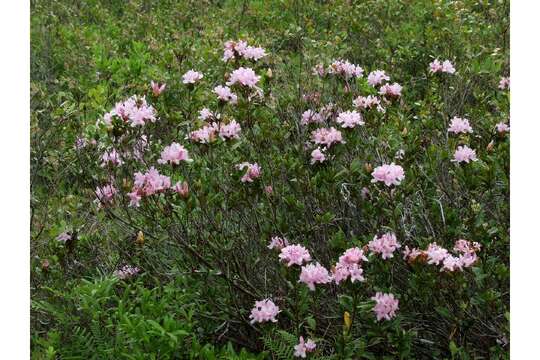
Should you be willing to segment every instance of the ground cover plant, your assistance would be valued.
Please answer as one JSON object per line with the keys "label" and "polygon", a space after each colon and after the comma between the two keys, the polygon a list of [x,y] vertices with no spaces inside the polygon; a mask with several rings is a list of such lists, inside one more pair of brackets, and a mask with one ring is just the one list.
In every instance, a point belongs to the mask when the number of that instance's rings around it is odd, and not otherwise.
{"label": "ground cover plant", "polygon": [[509,91],[509,3],[504,1],[31,1],[31,352],[36,359],[381,359],[496,359],[509,357]]}

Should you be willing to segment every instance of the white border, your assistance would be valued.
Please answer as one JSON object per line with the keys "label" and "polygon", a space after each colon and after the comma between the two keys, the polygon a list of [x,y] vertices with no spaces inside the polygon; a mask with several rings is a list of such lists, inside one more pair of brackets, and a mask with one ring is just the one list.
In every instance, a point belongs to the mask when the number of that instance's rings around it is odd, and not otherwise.
{"label": "white border", "polygon": [[29,239],[29,158],[29,85],[29,47],[29,23],[30,9],[27,1],[0,1],[0,17],[2,44],[0,99],[2,100],[2,138],[0,142],[0,155],[2,153],[1,200],[0,257],[1,310],[0,339],[0,359],[30,359],[30,324]]}
{"label": "white border", "polygon": [[540,23],[538,16],[540,12],[540,2],[512,0],[511,5],[511,155],[511,340],[511,359],[539,359],[540,351],[538,333],[540,300],[539,296],[540,234],[537,227],[540,223],[539,194],[540,173],[538,156],[540,155],[540,119],[538,107],[540,101],[538,87],[540,83],[539,69],[540,53],[539,49]]}

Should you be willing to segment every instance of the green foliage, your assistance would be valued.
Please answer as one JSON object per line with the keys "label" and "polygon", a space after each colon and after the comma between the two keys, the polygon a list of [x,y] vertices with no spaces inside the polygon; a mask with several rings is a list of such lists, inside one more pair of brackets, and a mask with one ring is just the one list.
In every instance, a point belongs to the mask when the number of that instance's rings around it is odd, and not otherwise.
{"label": "green foliage", "polygon": [[[509,73],[509,5],[507,1],[197,1],[150,0],[31,1],[31,165],[32,355],[39,359],[218,359],[291,358],[299,336],[316,338],[317,350],[310,358],[454,358],[508,358],[509,318],[509,139],[494,132],[494,124],[509,119],[509,94],[497,89],[498,80]],[[279,235],[308,247],[313,258],[329,269],[346,248],[365,245],[380,231],[395,231],[402,246],[423,248],[435,241],[450,250],[459,237],[482,243],[479,262],[463,273],[441,273],[437,267],[403,262],[399,253],[390,261],[371,258],[365,269],[366,282],[356,287],[329,285],[312,292],[298,282],[298,271],[280,267],[276,253],[266,249],[271,236]],[[96,122],[118,102],[134,94],[144,95],[156,109],[160,119],[143,130],[151,137],[144,165],[129,161],[113,174],[122,195],[129,190],[135,173],[155,164],[163,147],[176,140],[186,146],[195,162],[174,168],[158,167],[174,181],[188,181],[191,194],[186,198],[159,195],[138,209],[130,209],[124,196],[111,208],[96,207],[94,189],[110,179],[109,169],[100,168],[100,157],[106,147],[132,148],[140,133],[124,127],[125,142]],[[363,78],[351,83],[347,90],[339,80],[312,77],[312,67],[339,57],[361,65],[366,73],[381,68],[404,87],[402,98],[383,113],[365,112],[365,127],[342,131],[347,144],[330,149],[328,162],[312,166],[305,145],[315,127],[299,126],[302,112],[333,102],[338,109],[350,110],[354,95],[378,94]],[[237,38],[265,48],[269,56],[252,66],[259,76],[264,99],[232,106],[218,104],[212,91],[234,67],[221,61],[223,42]],[[188,132],[203,125],[197,113],[204,106],[242,124],[242,137],[236,141],[199,145],[184,139]],[[405,169],[406,179],[393,191],[371,184],[370,168],[397,160]],[[400,302],[397,318],[389,322],[375,322],[370,298],[376,291],[395,292]],[[250,325],[248,317],[254,301],[273,296],[281,307],[278,324]],[[263,170],[261,180],[244,186],[234,165],[245,161],[260,163]],[[450,162],[455,147],[465,143],[476,149],[480,161],[462,167]],[[428,74],[428,64],[434,58],[451,59],[458,70],[452,78]],[[473,135],[449,136],[446,127],[453,116],[468,117],[474,129]],[[205,72],[201,85],[188,92],[180,76],[191,68]],[[111,274],[126,263],[141,268],[141,276],[121,281]],[[148,87],[151,80],[168,83],[165,93],[155,98]],[[97,142],[79,152],[73,147],[77,137]],[[74,239],[62,245],[55,237],[67,229]],[[351,329],[344,333],[344,311],[355,317]],[[403,160],[394,159],[398,150],[404,150]],[[272,196],[262,190],[271,184]]]}

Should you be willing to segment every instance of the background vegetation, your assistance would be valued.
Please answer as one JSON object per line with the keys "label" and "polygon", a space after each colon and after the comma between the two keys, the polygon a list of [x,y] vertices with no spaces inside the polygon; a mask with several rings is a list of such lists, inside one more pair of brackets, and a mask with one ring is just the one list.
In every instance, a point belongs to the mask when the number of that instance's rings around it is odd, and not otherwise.
{"label": "background vegetation", "polygon": [[[37,1],[31,1],[31,231],[32,356],[38,359],[157,359],[184,358],[219,359],[290,358],[301,326],[318,340],[316,357],[357,358],[495,359],[509,356],[509,141],[494,132],[495,124],[509,119],[509,94],[498,89],[499,78],[509,75],[509,5],[507,1],[211,1],[133,0]],[[94,189],[108,176],[99,166],[101,152],[77,152],[73,144],[80,136],[104,143],[111,140],[95,123],[118,102],[134,94],[146,95],[159,112],[152,162],[173,139],[187,146],[194,163],[173,177],[189,181],[191,194],[188,200],[131,213],[108,211],[96,207]],[[434,240],[450,249],[458,237],[482,243],[480,261],[469,271],[450,275],[410,266],[398,256],[391,262],[373,261],[360,290],[318,290],[313,296],[305,288],[293,297],[274,253],[265,248],[272,236],[279,235],[304,245],[328,268],[344,250],[354,245],[363,246],[381,230],[393,229],[402,245],[424,248]],[[330,102],[349,110],[353,96],[334,83],[325,84],[311,74],[313,65],[344,58],[369,70],[383,69],[404,88],[400,103],[388,111],[368,119],[368,133],[347,133],[347,144],[332,152],[333,160],[323,166],[311,166],[305,147],[310,131],[298,125],[303,111]],[[257,106],[226,111],[243,125],[242,139],[234,143],[208,147],[192,144],[182,138],[197,122],[198,110],[216,104],[211,89],[234,69],[221,61],[224,42],[241,38],[266,49],[268,56],[253,68],[262,78],[265,101]],[[303,316],[299,323],[285,319],[277,325],[251,326],[247,318],[255,300],[270,296],[281,300],[283,310],[290,300]],[[475,132],[464,140],[476,149],[480,160],[465,168],[449,162],[458,141],[446,135],[449,119],[453,116],[469,117]],[[406,179],[393,194],[373,188],[369,168],[391,160],[403,148]],[[387,289],[400,296],[399,316],[391,322],[377,323],[367,308],[370,294]],[[242,161],[258,162],[264,171],[261,180],[252,186],[242,186],[233,166]],[[361,321],[355,322],[348,338],[342,335],[343,313],[353,307],[351,293],[361,293]],[[452,60],[458,72],[454,77],[434,77],[428,73],[428,64],[435,58]],[[200,90],[189,92],[181,81],[182,74],[192,68],[205,74]],[[142,274],[125,282],[111,274],[125,263],[138,265]],[[150,80],[167,82],[167,89],[159,99],[151,98]],[[63,244],[55,238],[68,229],[76,240]],[[372,197],[363,200],[361,188],[370,186]],[[136,168],[127,167],[123,178],[130,180]],[[267,185],[273,185],[272,197],[261,191]],[[317,102],[303,95],[316,93],[322,98]]]}

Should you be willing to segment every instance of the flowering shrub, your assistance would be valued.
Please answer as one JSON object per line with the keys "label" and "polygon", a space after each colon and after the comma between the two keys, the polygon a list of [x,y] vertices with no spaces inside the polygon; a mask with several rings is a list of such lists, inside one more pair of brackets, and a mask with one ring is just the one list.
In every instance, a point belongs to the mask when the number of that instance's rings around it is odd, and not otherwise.
{"label": "flowering shrub", "polygon": [[[202,341],[219,346],[229,346],[228,355],[242,348],[273,358],[496,358],[507,353],[508,269],[509,80],[506,48],[497,34],[508,24],[491,25],[472,3],[447,5],[419,1],[407,9],[398,2],[369,2],[365,4],[313,3],[315,21],[293,27],[289,12],[246,4],[242,18],[228,5],[170,5],[188,26],[179,30],[174,20],[158,26],[158,15],[169,20],[171,9],[159,3],[145,21],[131,2],[113,10],[124,20],[108,32],[100,32],[100,39],[114,38],[116,42],[97,43],[85,33],[76,33],[92,44],[91,61],[67,64],[60,84],[65,92],[49,102],[37,89],[33,100],[36,119],[51,113],[57,123],[38,122],[40,127],[50,126],[63,136],[62,153],[53,152],[54,146],[33,140],[33,174],[38,184],[61,184],[61,195],[37,187],[35,208],[41,209],[47,194],[62,211],[40,211],[32,224],[36,260],[33,316],[40,319],[33,342],[41,350],[59,346],[44,324],[60,327],[66,350],[59,355],[69,357],[77,346],[92,349],[82,334],[70,339],[66,314],[54,316],[48,313],[64,306],[60,297],[46,290],[75,284],[69,308],[89,307],[80,324],[92,324],[91,335],[100,340],[99,330],[142,352],[165,358],[188,358],[182,349]],[[98,292],[94,303],[78,285],[82,278],[103,279],[88,287]],[[83,91],[72,89],[75,70],[93,69],[80,77]],[[97,19],[111,15],[98,6],[86,5]],[[331,20],[331,39],[319,27],[322,20]],[[123,39],[147,32],[148,43]],[[484,32],[470,41],[462,27]],[[452,31],[429,27],[436,17]],[[262,28],[243,29],[244,21],[256,21]],[[117,350],[100,352],[101,357],[121,356]],[[194,358],[213,358],[198,347]],[[232,19],[239,19],[239,31],[232,32]],[[182,286],[168,286],[179,278],[186,280]],[[72,39],[64,39],[71,47],[80,46]],[[187,32],[197,28],[206,30],[197,35]],[[271,18],[252,16],[269,11]],[[124,12],[138,20],[125,21]],[[395,16],[396,24],[381,22]],[[488,15],[506,21],[498,12]]]}

